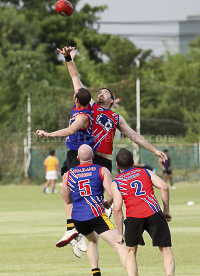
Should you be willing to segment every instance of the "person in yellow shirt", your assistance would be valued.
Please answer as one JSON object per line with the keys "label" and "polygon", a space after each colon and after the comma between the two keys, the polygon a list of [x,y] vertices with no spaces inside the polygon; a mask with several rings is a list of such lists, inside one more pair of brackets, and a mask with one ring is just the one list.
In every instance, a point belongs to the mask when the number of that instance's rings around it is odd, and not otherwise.
{"label": "person in yellow shirt", "polygon": [[47,193],[48,189],[47,189],[51,184],[52,188],[52,193],[56,193],[55,187],[56,183],[56,181],[60,172],[59,171],[59,161],[57,157],[55,157],[55,150],[51,150],[48,157],[45,159],[44,164],[44,165],[46,169],[46,178],[47,182],[45,183],[43,192],[46,193]]}

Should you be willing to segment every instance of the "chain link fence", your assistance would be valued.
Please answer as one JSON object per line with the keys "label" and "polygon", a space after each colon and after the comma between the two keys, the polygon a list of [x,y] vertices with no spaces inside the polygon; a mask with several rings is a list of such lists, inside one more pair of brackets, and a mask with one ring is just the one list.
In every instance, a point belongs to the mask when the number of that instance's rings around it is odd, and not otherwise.
{"label": "chain link fence", "polygon": [[[200,179],[200,173],[199,169],[200,165],[200,144],[196,143],[191,144],[181,143],[178,144],[173,141],[174,137],[168,136],[164,137],[159,135],[154,137],[153,135],[146,138],[160,150],[168,149],[172,161],[172,165],[174,181],[191,181]],[[21,183],[23,180],[28,181],[24,177],[24,169],[25,165],[24,154],[23,134],[18,133],[17,135],[13,135],[12,138],[7,137],[7,143],[0,143],[0,184],[15,183]],[[30,166],[28,172],[30,180],[39,183],[43,183],[45,180],[45,170],[43,164],[44,160],[49,154],[50,149],[56,149],[56,155],[60,161],[60,167],[66,158],[67,148],[66,150],[64,140],[56,141],[54,138],[49,141],[44,139],[44,141],[35,141],[32,145]],[[159,176],[162,176],[162,172],[158,164],[158,158],[152,153],[140,147],[139,152],[139,163],[144,163],[154,168]],[[115,144],[112,161],[113,169],[113,177],[117,174],[116,164],[115,160],[118,150],[122,147],[128,148],[132,152],[134,151],[132,143],[126,144],[126,138],[120,140],[121,144]],[[159,143],[155,144],[154,142],[159,140],[165,143]],[[33,139],[35,139],[35,135],[33,135]]]}
{"label": "chain link fence", "polygon": [[[163,150],[167,148],[169,152],[172,162],[173,177],[175,182],[180,181],[189,181],[196,180],[200,179],[199,170],[199,144],[177,144],[175,145],[155,145],[158,149]],[[29,174],[30,178],[39,182],[44,182],[45,176],[45,172],[43,164],[44,160],[48,155],[48,151],[49,150],[45,149],[36,148],[32,150],[32,157],[30,166],[29,170]],[[139,151],[140,157],[140,163],[144,163],[149,166],[153,167],[158,175],[162,176],[162,171],[158,164],[158,158],[152,153],[142,148],[141,147]],[[133,152],[133,145],[121,144],[114,147],[112,163],[113,169],[113,177],[117,175],[118,171],[117,170],[115,158],[117,153],[122,146]],[[67,150],[58,148],[56,151],[56,156],[58,157],[61,166],[65,159]]]}

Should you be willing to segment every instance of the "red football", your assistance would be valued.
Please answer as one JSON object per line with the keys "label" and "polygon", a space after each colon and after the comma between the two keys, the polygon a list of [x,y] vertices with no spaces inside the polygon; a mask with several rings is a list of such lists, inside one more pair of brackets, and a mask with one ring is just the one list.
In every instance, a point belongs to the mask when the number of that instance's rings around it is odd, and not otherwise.
{"label": "red football", "polygon": [[56,4],[56,12],[61,15],[65,17],[72,15],[74,11],[74,9],[72,5],[69,1],[63,0],[59,0],[61,1],[57,1]]}

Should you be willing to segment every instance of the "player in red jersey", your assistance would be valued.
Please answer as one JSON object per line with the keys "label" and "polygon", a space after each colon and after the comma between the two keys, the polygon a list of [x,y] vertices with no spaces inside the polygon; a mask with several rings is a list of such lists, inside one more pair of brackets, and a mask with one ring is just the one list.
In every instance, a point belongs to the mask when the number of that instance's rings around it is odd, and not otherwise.
{"label": "player in red jersey", "polygon": [[[151,237],[153,242],[153,246],[158,246],[163,256],[165,272],[167,276],[174,276],[175,270],[175,264],[171,249],[171,234],[167,222],[171,221],[172,217],[169,210],[169,190],[167,184],[159,177],[152,172],[152,171],[140,168],[133,168],[133,156],[131,152],[126,149],[120,149],[116,157],[117,165],[121,172],[112,183],[111,186],[114,203],[114,216],[118,231],[118,242],[123,244],[123,220],[125,224],[125,237],[127,249],[126,269],[129,276],[136,276],[138,272],[136,256],[138,245],[144,245],[143,234],[145,229]],[[163,213],[157,199],[154,194],[154,187],[160,189],[163,205]],[[122,206],[123,199],[126,206],[126,220],[124,221]]]}
{"label": "player in red jersey", "polygon": [[[99,91],[97,99],[97,103],[96,104],[92,98],[90,105],[93,106],[94,112],[94,120],[93,133],[95,141],[94,142],[94,153],[99,156],[111,161],[112,157],[113,145],[116,128],[117,128],[128,137],[135,143],[144,148],[152,152],[157,156],[161,158],[164,161],[168,159],[165,153],[157,149],[151,144],[142,136],[129,127],[127,123],[124,118],[111,110],[112,105],[114,101],[114,96],[112,92],[107,88],[103,88]],[[58,51],[65,56],[70,56],[69,60],[67,64],[70,75],[72,79],[75,95],[79,89],[84,87],[82,83],[79,78],[74,61],[74,59],[76,52],[75,50],[74,53],[68,51],[73,47],[65,47],[61,50]],[[110,161],[110,170],[111,172],[112,166]],[[106,160],[102,160],[103,163]],[[94,162],[95,164],[95,157]]]}
{"label": "player in red jersey", "polygon": [[[153,152],[157,156],[161,158],[162,160],[166,160],[166,155],[162,152],[149,143],[146,139],[130,128],[123,117],[114,112],[110,109],[114,101],[114,97],[111,91],[107,88],[102,88],[99,93],[97,99],[97,103],[91,100],[90,104],[93,108],[94,114],[94,123],[93,127],[94,143],[94,148],[93,146],[94,154],[94,163],[107,168],[111,173],[112,169],[112,156],[114,137],[117,128],[134,142],[146,149]],[[63,50],[57,49],[60,53],[64,55],[73,84],[74,88],[74,94],[78,93],[79,89],[84,87],[80,80],[73,60],[76,52],[72,53],[71,51],[75,47],[65,47],[61,49]],[[66,233],[56,245],[58,247],[67,245],[68,241],[65,238]]]}

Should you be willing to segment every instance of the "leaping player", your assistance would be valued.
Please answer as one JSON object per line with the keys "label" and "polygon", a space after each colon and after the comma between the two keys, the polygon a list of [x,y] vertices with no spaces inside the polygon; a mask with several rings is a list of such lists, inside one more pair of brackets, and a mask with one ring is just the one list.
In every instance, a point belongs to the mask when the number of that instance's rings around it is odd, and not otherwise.
{"label": "leaping player", "polygon": [[[80,164],[77,158],[78,149],[82,144],[86,144],[93,147],[92,124],[91,107],[89,103],[91,99],[91,95],[89,91],[84,88],[80,88],[77,92],[74,97],[75,103],[72,109],[70,120],[70,126],[67,128],[59,130],[54,132],[48,133],[42,130],[37,130],[36,133],[41,137],[58,137],[67,136],[66,141],[66,147],[69,149],[67,153],[67,157],[61,169],[61,174],[62,176],[68,171],[72,168]],[[77,231],[74,227],[73,221],[69,219],[71,216],[71,206],[67,207],[64,203],[67,220],[67,225],[69,232],[67,242],[72,244],[74,254],[78,257],[82,257],[82,251],[87,251],[87,245],[83,236],[84,235],[78,235]]]}

